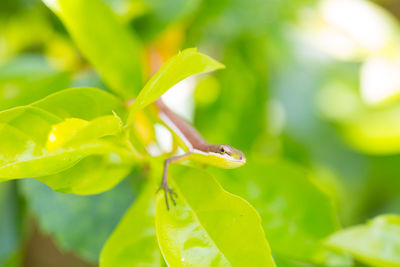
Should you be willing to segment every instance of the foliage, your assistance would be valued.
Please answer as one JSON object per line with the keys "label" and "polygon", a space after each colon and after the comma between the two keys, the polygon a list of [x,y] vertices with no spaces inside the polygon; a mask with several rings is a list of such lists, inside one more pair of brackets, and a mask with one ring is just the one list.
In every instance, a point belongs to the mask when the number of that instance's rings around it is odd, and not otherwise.
{"label": "foliage", "polygon": [[133,114],[137,111],[145,107],[159,98],[170,88],[179,82],[190,76],[197,74],[210,72],[224,67],[223,65],[204,55],[197,52],[196,49],[186,49],[165,63],[156,74],[155,73],[149,81],[141,91],[135,100],[131,108],[131,113]]}
{"label": "foliage", "polygon": [[[339,228],[338,221],[334,209],[334,203],[321,190],[313,179],[300,167],[285,161],[267,161],[255,159],[250,159],[247,165],[228,175],[220,170],[214,169],[213,172],[227,189],[245,198],[259,211],[267,237],[275,253],[290,259],[302,260],[315,262],[324,261],[324,250],[320,244],[320,240]],[[267,180],[261,173],[267,173]]]}
{"label": "foliage", "polygon": [[155,204],[154,193],[157,188],[158,184],[155,184],[156,179],[151,179],[144,185],[136,201],[131,206],[122,219],[105,245],[101,253],[100,262],[100,266],[118,266],[141,265],[146,265],[161,266],[161,254],[158,248],[155,226]]}
{"label": "foliage", "polygon": [[208,266],[241,266],[245,265],[258,266],[275,266],[274,262],[270,254],[270,248],[264,237],[264,233],[260,223],[260,217],[252,207],[242,199],[223,190],[211,176],[204,172],[186,167],[174,166],[170,172],[174,178],[176,191],[180,197],[177,201],[176,207],[171,213],[166,209],[162,195],[158,195],[156,207],[156,225],[158,242],[167,263],[174,266],[185,266],[193,264]]}
{"label": "foliage", "polygon": [[[29,214],[33,215],[40,229],[51,236],[57,246],[101,267],[118,266],[357,266],[361,263],[376,266],[400,266],[399,237],[399,154],[398,100],[400,81],[378,73],[396,73],[400,68],[400,44],[397,19],[369,1],[313,0],[277,1],[143,0],[63,0],[17,1],[5,0],[0,6],[0,68],[0,266],[22,266],[24,256],[23,243],[29,235]],[[161,179],[164,160],[180,150],[174,129],[165,128],[154,113],[152,103],[163,95],[168,106],[180,113],[179,106],[187,107],[184,113],[209,143],[228,144],[243,150],[247,158],[246,166],[233,170],[216,169],[192,161],[169,166],[169,182],[177,196],[176,205],[167,210],[163,191],[156,193]],[[367,34],[347,20],[351,10],[359,10],[361,23],[368,24],[367,16],[377,24]],[[170,149],[164,147],[171,136]],[[329,44],[328,38],[339,38]],[[367,218],[375,218],[363,225]]]}
{"label": "foliage", "polygon": [[[80,1],[56,0],[58,1],[45,1],[52,10],[60,17],[79,48],[93,65],[113,91],[126,99],[133,97],[140,87],[142,76],[140,65],[140,51],[138,41],[118,22],[117,18],[106,4],[96,0]],[[91,13],[92,17],[88,17]]]}
{"label": "foliage", "polygon": [[361,261],[374,266],[398,266],[399,258],[398,252],[400,247],[399,238],[400,231],[399,216],[395,215],[384,215],[376,218],[364,225],[354,226],[336,233],[328,238],[325,242],[326,245],[337,249],[341,249],[350,253]]}

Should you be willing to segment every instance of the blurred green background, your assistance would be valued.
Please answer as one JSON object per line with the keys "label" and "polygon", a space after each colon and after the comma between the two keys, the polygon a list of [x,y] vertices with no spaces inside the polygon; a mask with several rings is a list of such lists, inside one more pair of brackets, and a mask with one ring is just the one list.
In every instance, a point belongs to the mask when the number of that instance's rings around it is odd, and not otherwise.
{"label": "blurred green background", "polygon": [[[240,194],[246,187],[249,202],[257,206],[251,199],[252,194],[263,194],[268,198],[285,190],[291,195],[299,194],[299,209],[308,205],[314,214],[327,209],[300,180],[295,186],[288,178],[298,175],[298,171],[307,173],[315,185],[328,195],[338,214],[337,222],[343,227],[362,223],[375,216],[386,213],[400,214],[400,3],[395,0],[366,1],[360,0],[219,0],[104,0],[127,27],[138,34],[146,49],[157,49],[164,61],[183,48],[198,47],[199,51],[215,58],[228,67],[216,73],[187,80],[166,94],[165,101],[196,126],[209,142],[230,144],[243,150],[250,159],[265,160],[280,159],[282,163],[271,167],[260,164],[244,170],[230,171],[210,170],[219,174],[220,181],[227,190]],[[95,196],[79,196],[57,193],[35,180],[8,181],[0,184],[0,266],[96,266],[102,246],[136,195],[143,175],[139,172],[110,191]],[[99,77],[79,52],[60,21],[42,2],[34,0],[0,0],[0,110],[30,103],[59,90],[82,85],[107,89]],[[316,221],[305,226],[318,237],[324,235],[324,227],[335,229],[322,221]],[[283,255],[289,254],[284,248],[289,246],[282,235],[270,236],[266,235]],[[255,188],[251,187],[252,169],[265,168],[265,177],[259,177]],[[286,207],[265,207],[271,216],[281,213]],[[277,223],[271,220],[267,229]]]}

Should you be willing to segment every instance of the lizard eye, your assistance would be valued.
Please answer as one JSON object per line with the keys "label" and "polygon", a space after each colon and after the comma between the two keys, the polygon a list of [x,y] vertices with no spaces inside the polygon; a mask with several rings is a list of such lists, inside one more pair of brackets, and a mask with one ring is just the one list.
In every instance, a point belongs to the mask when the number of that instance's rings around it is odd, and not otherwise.
{"label": "lizard eye", "polygon": [[220,153],[223,153],[221,154],[225,153],[225,150],[222,146],[220,149]]}

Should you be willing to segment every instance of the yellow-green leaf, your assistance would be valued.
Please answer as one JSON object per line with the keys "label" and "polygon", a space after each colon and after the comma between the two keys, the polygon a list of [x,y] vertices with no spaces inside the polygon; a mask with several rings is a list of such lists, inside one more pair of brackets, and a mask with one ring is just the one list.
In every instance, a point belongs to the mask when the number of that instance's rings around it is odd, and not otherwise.
{"label": "yellow-green leaf", "polygon": [[186,49],[176,55],[166,62],[155,75],[151,78],[140,92],[131,109],[131,114],[145,107],[156,100],[169,89],[177,83],[190,76],[201,73],[207,73],[219,69],[224,68],[224,65],[205,55],[200,53],[194,47],[189,49]]}
{"label": "yellow-green leaf", "polygon": [[336,233],[327,238],[325,242],[326,245],[332,248],[348,252],[354,256],[357,259],[369,265],[379,267],[384,266],[389,267],[400,266],[400,216],[396,215],[384,215],[377,217],[364,225],[359,225],[347,228]]}
{"label": "yellow-green leaf", "polygon": [[332,201],[307,174],[306,170],[295,164],[282,160],[270,161],[252,158],[248,158],[247,164],[240,168],[230,171],[215,168],[211,170],[226,189],[245,198],[257,209],[262,219],[262,223],[273,253],[290,259],[325,264],[324,250],[327,250],[320,244],[321,240],[339,229],[338,218]]}
{"label": "yellow-green leaf", "polygon": [[61,147],[67,148],[79,145],[89,141],[109,135],[113,135],[123,130],[122,129],[122,121],[117,115],[107,115],[95,119],[89,122],[89,121],[76,118],[69,118],[53,126],[48,138],[46,145],[46,149],[49,151],[53,151]]}
{"label": "yellow-green leaf", "polygon": [[139,42],[131,32],[121,24],[117,17],[107,5],[100,0],[43,0],[61,19],[73,39],[82,53],[100,74],[110,88],[125,99],[129,99],[135,96],[142,86],[141,55],[141,47]]}
{"label": "yellow-green leaf", "polygon": [[171,181],[171,185],[178,195],[176,206],[172,206],[168,212],[163,193],[159,193],[157,199],[156,221],[157,237],[164,257],[169,266],[275,266],[261,223],[261,219],[254,208],[244,200],[223,190],[213,177],[201,170],[174,164],[169,173],[170,177],[174,179],[175,183]]}
{"label": "yellow-green leaf", "polygon": [[72,193],[78,195],[83,195],[96,194],[107,191],[116,185],[129,174],[132,168],[133,161],[125,159],[116,153],[111,152],[103,155],[91,155],[81,160],[77,164],[66,170],[56,174],[38,177],[36,179],[51,187],[53,190],[64,193]]}
{"label": "yellow-green leaf", "polygon": [[155,221],[155,193],[157,188],[152,180],[148,180],[135,203],[129,209],[103,248],[100,258],[100,267],[112,267],[117,266],[121,267],[140,266],[161,266],[162,261],[156,238]]}
{"label": "yellow-green leaf", "polygon": [[63,146],[68,142],[71,137],[75,135],[90,122],[77,118],[68,118],[63,121],[52,126],[52,128],[48,136],[47,141],[44,148],[48,151],[54,151]]}
{"label": "yellow-green leaf", "polygon": [[[81,137],[79,145],[60,147],[53,151],[48,149],[48,140],[57,137],[51,135],[54,125],[58,125],[70,117],[82,121],[95,119],[116,112],[123,115],[124,111],[121,102],[111,95],[102,90],[90,88],[77,88],[62,91],[54,94],[42,100],[27,106],[19,107],[0,112],[0,177],[4,179],[11,179],[29,177],[36,177],[54,174],[65,170],[87,156],[92,155],[103,155],[111,153],[116,153],[123,157],[130,157],[130,151],[114,141],[110,142],[100,137],[105,134],[104,129],[111,131],[107,134],[115,134],[115,129],[105,127],[90,127],[93,137],[84,130],[85,142]],[[98,123],[88,123],[87,128],[91,125],[98,125]],[[58,134],[64,138],[66,134]]]}

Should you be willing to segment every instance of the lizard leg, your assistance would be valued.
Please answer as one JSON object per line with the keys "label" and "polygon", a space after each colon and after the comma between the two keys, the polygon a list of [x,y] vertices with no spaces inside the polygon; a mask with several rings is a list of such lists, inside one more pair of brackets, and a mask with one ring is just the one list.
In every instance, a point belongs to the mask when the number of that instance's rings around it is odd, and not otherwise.
{"label": "lizard leg", "polygon": [[175,199],[177,196],[175,192],[169,187],[168,182],[168,168],[169,164],[183,160],[188,157],[191,153],[191,152],[184,153],[186,154],[171,157],[165,160],[164,165],[163,175],[162,178],[162,183],[157,191],[158,193],[161,189],[164,190],[165,199],[167,208],[169,211],[169,202],[168,198],[170,198],[174,205],[176,205],[176,203]]}

